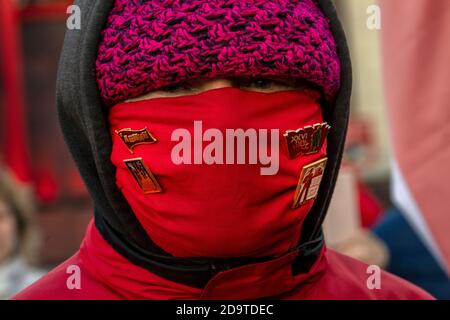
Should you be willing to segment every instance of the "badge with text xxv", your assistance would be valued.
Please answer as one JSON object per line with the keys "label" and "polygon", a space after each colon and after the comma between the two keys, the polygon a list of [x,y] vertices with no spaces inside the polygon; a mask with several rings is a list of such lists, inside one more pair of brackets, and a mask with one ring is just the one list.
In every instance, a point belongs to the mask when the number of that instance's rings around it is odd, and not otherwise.
{"label": "badge with text xxv", "polygon": [[124,162],[145,195],[146,194],[157,193],[162,192],[162,189],[157,180],[150,170],[146,166],[142,158],[136,158],[134,159],[130,159],[124,160]]}
{"label": "badge with text xxv", "polygon": [[313,154],[319,152],[323,145],[325,141],[329,131],[331,127],[326,123],[321,123],[295,130],[290,130],[286,131],[284,135],[287,145],[289,157],[291,159],[297,158],[298,156],[303,155]]}
{"label": "badge with text xxv", "polygon": [[327,157],[310,164],[303,167],[300,176],[294,197],[292,208],[294,209],[298,207],[303,205],[310,200],[316,199],[325,169],[327,161]]}
{"label": "badge with text xxv", "polygon": [[131,153],[133,153],[133,149],[138,145],[145,144],[152,144],[158,141],[146,128],[139,130],[134,130],[130,128],[126,128],[118,131],[116,129],[116,134],[118,134],[121,139],[125,144]]}

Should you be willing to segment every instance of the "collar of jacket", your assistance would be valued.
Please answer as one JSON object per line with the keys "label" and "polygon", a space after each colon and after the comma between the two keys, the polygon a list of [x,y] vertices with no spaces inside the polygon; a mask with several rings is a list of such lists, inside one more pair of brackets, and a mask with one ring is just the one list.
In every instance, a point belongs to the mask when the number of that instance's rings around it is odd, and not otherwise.
{"label": "collar of jacket", "polygon": [[300,244],[279,257],[268,257],[250,258],[246,257],[226,258],[209,258],[205,257],[179,258],[166,254],[160,254],[158,246],[142,248],[138,246],[135,242],[122,238],[121,234],[116,232],[108,226],[106,221],[100,213],[96,209],[95,214],[95,226],[105,240],[120,254],[135,264],[141,266],[155,274],[165,279],[193,287],[198,288],[204,288],[207,283],[220,272],[238,268],[247,265],[274,261],[282,256],[286,256],[292,253],[296,253],[295,258],[292,259],[292,274],[295,275],[308,272],[322,251],[324,244],[324,239],[322,231],[315,239]]}

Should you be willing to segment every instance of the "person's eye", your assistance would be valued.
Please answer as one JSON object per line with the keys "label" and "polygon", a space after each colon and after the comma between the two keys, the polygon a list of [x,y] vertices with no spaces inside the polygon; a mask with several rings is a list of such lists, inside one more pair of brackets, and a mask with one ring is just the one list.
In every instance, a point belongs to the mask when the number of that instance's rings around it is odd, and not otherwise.
{"label": "person's eye", "polygon": [[274,85],[275,83],[276,82],[270,79],[260,78],[261,79],[256,79],[252,82],[252,86],[257,89],[271,89]]}
{"label": "person's eye", "polygon": [[264,78],[255,78],[253,79],[238,79],[237,81],[237,85],[242,88],[251,89],[257,89],[261,90],[268,89],[272,88],[274,81],[270,79]]}
{"label": "person's eye", "polygon": [[181,86],[179,85],[170,85],[168,86],[163,87],[159,90],[166,92],[175,92],[179,90],[180,90]]}
{"label": "person's eye", "polygon": [[279,80],[267,78],[253,78],[251,79],[238,80],[238,85],[244,89],[258,91],[276,91],[293,89],[295,87],[288,81]]}
{"label": "person's eye", "polygon": [[160,90],[164,92],[171,93],[176,93],[180,92],[191,91],[195,89],[195,88],[191,83],[187,82],[181,82],[183,83],[173,84],[169,85],[161,88]]}

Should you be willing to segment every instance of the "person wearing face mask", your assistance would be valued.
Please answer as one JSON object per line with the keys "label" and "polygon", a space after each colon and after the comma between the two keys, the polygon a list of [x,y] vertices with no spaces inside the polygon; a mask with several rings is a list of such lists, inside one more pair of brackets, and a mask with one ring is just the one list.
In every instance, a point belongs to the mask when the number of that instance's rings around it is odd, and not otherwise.
{"label": "person wearing face mask", "polygon": [[79,2],[84,22],[81,29],[67,32],[59,68],[57,98],[61,125],[67,142],[95,203],[95,214],[79,251],[37,283],[17,295],[16,299],[392,299],[432,299],[430,295],[399,278],[380,270],[375,286],[368,284],[369,266],[325,248],[321,227],[333,190],[341,159],[347,126],[351,85],[351,71],[347,45],[334,8],[329,0],[220,1],[98,0]]}

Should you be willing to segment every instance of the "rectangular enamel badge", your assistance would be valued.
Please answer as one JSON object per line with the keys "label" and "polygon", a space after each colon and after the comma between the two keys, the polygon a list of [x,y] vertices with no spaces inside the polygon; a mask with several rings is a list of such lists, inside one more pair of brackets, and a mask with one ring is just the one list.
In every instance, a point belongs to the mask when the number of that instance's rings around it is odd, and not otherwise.
{"label": "rectangular enamel badge", "polygon": [[125,144],[131,153],[133,153],[133,149],[138,145],[145,144],[152,144],[158,141],[148,130],[147,127],[140,130],[134,130],[130,128],[125,128],[115,132],[121,139]]}
{"label": "rectangular enamel badge", "polygon": [[295,130],[290,130],[286,131],[284,135],[287,145],[289,158],[292,159],[296,158],[301,155],[306,155],[313,154],[319,152],[323,145],[331,127],[326,123],[320,123],[312,126],[308,126]]}
{"label": "rectangular enamel badge", "polygon": [[313,200],[317,197],[327,162],[327,158],[322,158],[322,159],[310,164],[303,167],[300,176],[294,197],[292,208],[294,209],[299,207],[311,200]]}
{"label": "rectangular enamel badge", "polygon": [[142,190],[144,194],[157,193],[162,192],[162,189],[159,184],[157,180],[150,170],[145,165],[142,158],[136,158],[134,159],[130,159],[124,160],[124,162],[138,184]]}

